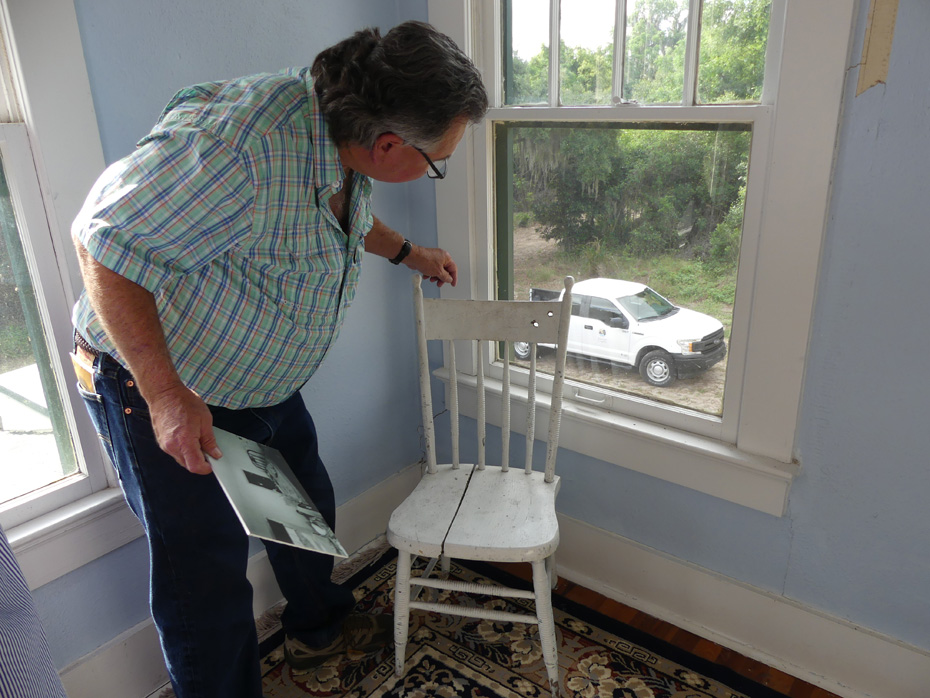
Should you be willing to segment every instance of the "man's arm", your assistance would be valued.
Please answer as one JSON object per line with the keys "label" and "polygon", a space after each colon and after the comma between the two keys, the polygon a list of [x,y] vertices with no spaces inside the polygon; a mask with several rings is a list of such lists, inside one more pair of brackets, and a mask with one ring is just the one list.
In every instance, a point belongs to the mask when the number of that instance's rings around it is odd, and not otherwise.
{"label": "man's arm", "polygon": [[[457,267],[448,252],[439,248],[426,248],[413,244],[411,251],[402,263],[435,283],[440,287],[445,283],[455,286],[457,281]],[[398,255],[404,242],[404,236],[387,226],[374,216],[374,225],[365,238],[365,250],[391,260]]]}
{"label": "man's arm", "polygon": [[190,472],[204,474],[212,471],[204,456],[205,452],[216,458],[221,457],[212,429],[212,416],[204,401],[182,383],[170,357],[153,295],[146,289],[112,271],[95,260],[76,238],[75,243],[88,297],[108,336],[115,345],[148,405],[155,435],[161,448]]}

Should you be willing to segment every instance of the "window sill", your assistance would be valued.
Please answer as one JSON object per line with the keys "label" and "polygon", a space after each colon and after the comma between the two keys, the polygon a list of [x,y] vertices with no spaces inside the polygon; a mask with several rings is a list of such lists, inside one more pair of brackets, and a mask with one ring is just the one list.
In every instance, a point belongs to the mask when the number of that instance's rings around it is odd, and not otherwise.
{"label": "window sill", "polygon": [[[559,443],[561,447],[775,516],[781,516],[785,513],[790,486],[799,471],[799,466],[744,452],[724,442],[622,415],[607,412],[566,400],[564,404]],[[459,387],[460,414],[473,418],[477,416],[477,378],[460,376]],[[512,385],[513,402],[511,424],[512,431],[525,434],[525,405],[527,398],[526,390]],[[486,404],[488,424],[501,425],[500,404],[492,400]],[[548,396],[538,394],[537,426],[548,421]],[[485,386],[489,395],[501,395],[501,381],[486,377]],[[434,373],[448,385],[448,372],[440,368]]]}
{"label": "window sill", "polygon": [[6,531],[9,540],[31,589],[35,589],[71,572],[143,535],[142,527],[127,506],[119,488],[109,488]]}

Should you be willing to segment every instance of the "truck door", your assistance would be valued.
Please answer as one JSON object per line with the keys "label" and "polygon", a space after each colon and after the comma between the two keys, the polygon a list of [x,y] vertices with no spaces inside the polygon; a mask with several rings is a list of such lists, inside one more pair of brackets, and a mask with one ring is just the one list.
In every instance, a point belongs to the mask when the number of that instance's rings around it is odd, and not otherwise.
{"label": "truck door", "polygon": [[583,353],[584,338],[583,323],[586,321],[584,309],[587,305],[589,297],[577,294],[573,294],[572,301],[571,317],[570,321],[568,339],[568,351],[571,353]]}
{"label": "truck door", "polygon": [[583,326],[586,348],[583,352],[598,358],[630,364],[630,348],[631,338],[628,320],[610,299],[591,296]]}

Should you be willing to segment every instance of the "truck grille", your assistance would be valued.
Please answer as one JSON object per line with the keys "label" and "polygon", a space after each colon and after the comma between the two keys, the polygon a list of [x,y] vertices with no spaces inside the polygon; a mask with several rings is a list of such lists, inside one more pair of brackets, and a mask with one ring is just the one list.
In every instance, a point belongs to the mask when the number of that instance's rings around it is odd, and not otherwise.
{"label": "truck grille", "polygon": [[704,337],[698,342],[692,343],[692,351],[696,352],[705,353],[715,350],[724,343],[724,331],[721,327],[719,330]]}

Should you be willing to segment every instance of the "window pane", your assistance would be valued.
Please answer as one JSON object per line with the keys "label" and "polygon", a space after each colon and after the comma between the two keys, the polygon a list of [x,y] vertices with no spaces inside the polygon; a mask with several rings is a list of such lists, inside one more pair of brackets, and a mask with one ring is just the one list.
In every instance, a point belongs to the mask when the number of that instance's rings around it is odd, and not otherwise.
{"label": "window pane", "polygon": [[681,103],[683,94],[688,8],[688,0],[627,0],[627,13],[623,99],[645,103]]}
{"label": "window pane", "polygon": [[705,103],[717,103],[743,101],[759,102],[761,98],[771,5],[770,0],[705,0],[703,5],[698,82],[698,101]]}
{"label": "window pane", "polygon": [[505,60],[505,104],[537,104],[548,103],[549,89],[549,0],[511,0],[504,3],[506,16],[504,35],[507,48],[504,52]]}
{"label": "window pane", "polygon": [[7,181],[0,165],[0,454],[0,504],[61,479],[77,471],[74,450],[63,414],[62,402],[54,375],[35,293],[15,218]]}
{"label": "window pane", "polygon": [[496,125],[498,141],[512,139],[512,159],[498,163],[498,205],[513,206],[512,225],[499,225],[499,246],[506,250],[512,241],[512,259],[499,261],[499,298],[530,299],[532,288],[558,289],[565,274],[575,277],[575,303],[581,304],[570,325],[568,378],[720,416],[722,412],[726,367],[725,349],[732,319],[751,133],[748,125],[691,124],[686,127],[587,124],[569,127],[523,122]]}
{"label": "window pane", "polygon": [[561,7],[560,32],[560,63],[561,103],[567,105],[610,104],[612,95],[613,30],[615,15],[616,0],[590,0],[582,3],[562,2]]}

